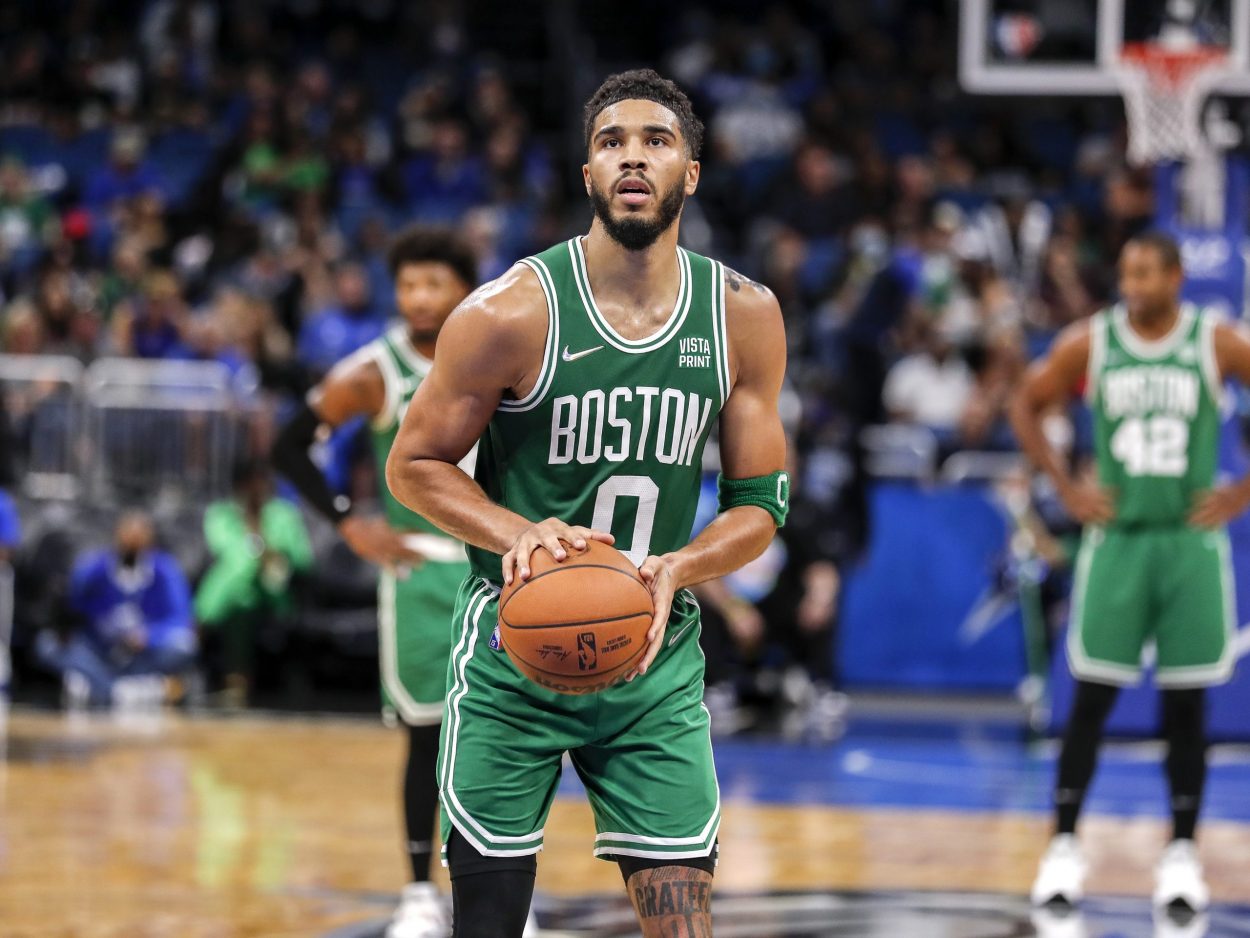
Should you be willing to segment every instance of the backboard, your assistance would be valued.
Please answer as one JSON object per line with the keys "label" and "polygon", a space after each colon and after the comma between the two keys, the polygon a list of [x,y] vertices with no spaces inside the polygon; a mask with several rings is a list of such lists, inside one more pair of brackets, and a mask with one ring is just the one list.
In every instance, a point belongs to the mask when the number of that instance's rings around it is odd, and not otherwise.
{"label": "backboard", "polygon": [[1214,89],[1215,94],[1250,95],[1250,0],[960,0],[960,81],[965,90],[981,94],[1022,95],[1119,95],[1120,86],[1115,73],[1124,44],[1155,40],[1188,42],[1227,49],[1231,71]]}

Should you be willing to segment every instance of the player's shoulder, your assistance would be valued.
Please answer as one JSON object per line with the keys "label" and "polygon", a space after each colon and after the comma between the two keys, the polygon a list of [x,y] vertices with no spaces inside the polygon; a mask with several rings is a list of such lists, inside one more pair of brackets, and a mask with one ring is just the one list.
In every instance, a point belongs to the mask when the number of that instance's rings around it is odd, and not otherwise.
{"label": "player's shoulder", "polygon": [[387,354],[386,336],[384,335],[365,344],[338,361],[323,380],[322,385],[351,384],[381,382],[384,376],[379,360],[380,355]]}
{"label": "player's shoulder", "polygon": [[766,339],[770,335],[785,336],[781,308],[773,291],[763,284],[748,277],[721,263],[724,286],[723,290],[727,329],[732,341]]}
{"label": "player's shoulder", "polygon": [[773,313],[781,314],[779,304],[774,292],[765,285],[742,274],[725,264],[721,263],[726,311],[727,315],[735,313],[745,316],[767,316]]}
{"label": "player's shoulder", "polygon": [[1102,322],[1107,312],[1099,312],[1068,324],[1058,333],[1049,351],[1049,357],[1072,356],[1088,356],[1094,331],[1102,326]]}
{"label": "player's shoulder", "polygon": [[537,323],[545,324],[547,316],[547,298],[537,274],[527,263],[517,262],[500,276],[481,285],[460,303],[449,319],[449,324],[462,329],[483,330],[493,333],[530,332]]}

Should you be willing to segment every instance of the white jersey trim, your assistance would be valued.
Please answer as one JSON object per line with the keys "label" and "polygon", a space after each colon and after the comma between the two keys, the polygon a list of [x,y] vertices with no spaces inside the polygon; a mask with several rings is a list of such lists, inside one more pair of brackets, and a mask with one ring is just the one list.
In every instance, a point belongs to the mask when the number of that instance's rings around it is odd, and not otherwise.
{"label": "white jersey trim", "polygon": [[535,256],[520,261],[535,273],[545,296],[548,316],[548,327],[541,368],[533,388],[526,396],[518,400],[502,400],[496,409],[511,413],[525,412],[533,409],[543,400],[554,379],[559,341],[559,302],[553,279],[545,263]]}

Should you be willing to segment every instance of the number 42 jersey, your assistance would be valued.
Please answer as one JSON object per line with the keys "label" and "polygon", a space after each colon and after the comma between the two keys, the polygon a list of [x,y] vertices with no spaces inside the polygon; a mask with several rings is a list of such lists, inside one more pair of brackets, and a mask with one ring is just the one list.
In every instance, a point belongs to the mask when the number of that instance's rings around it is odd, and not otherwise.
{"label": "number 42 jersey", "polygon": [[[679,284],[675,305],[665,324],[645,339],[629,340],[620,335],[600,312],[590,286],[580,237],[522,261],[537,275],[547,301],[548,329],[542,368],[533,390],[523,399],[502,401],[480,443],[476,479],[492,500],[534,522],[551,517],[613,533],[617,547],[638,566],[650,554],[664,554],[688,544],[698,500],[704,445],[729,392],[723,269],[720,263],[678,248]],[[469,551],[474,573],[493,582],[500,581],[500,557],[475,547]]]}
{"label": "number 42 jersey", "polygon": [[1185,303],[1170,334],[1150,342],[1136,334],[1122,305],[1093,316],[1086,395],[1093,414],[1095,448],[1099,481],[1114,493],[1116,526],[1145,526],[1184,525],[1197,493],[1212,486],[1215,477],[1221,418],[1222,388],[1214,351],[1215,317]]}

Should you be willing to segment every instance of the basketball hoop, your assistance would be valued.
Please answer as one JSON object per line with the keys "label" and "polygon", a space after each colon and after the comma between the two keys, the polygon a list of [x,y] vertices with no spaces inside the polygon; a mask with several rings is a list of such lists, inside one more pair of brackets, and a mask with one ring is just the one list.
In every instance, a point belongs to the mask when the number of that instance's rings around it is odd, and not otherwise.
{"label": "basketball hoop", "polygon": [[1126,43],[1115,71],[1124,96],[1129,127],[1129,161],[1137,165],[1184,159],[1211,147],[1204,138],[1201,121],[1203,104],[1210,93],[1229,72],[1227,50],[1214,46],[1195,45],[1185,48],[1171,48],[1159,42]]}

